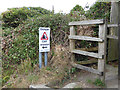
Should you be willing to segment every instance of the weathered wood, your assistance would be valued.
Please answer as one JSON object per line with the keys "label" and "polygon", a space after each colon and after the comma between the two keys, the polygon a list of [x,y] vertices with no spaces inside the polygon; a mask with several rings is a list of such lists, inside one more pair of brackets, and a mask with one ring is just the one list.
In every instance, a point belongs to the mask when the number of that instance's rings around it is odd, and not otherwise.
{"label": "weathered wood", "polygon": [[[77,64],[85,65],[89,64],[98,63],[98,60],[96,59],[91,59],[93,60],[82,61],[78,61]],[[116,61],[118,60],[108,60],[110,61],[106,61],[109,62]]]}
{"label": "weathered wood", "polygon": [[118,27],[118,24],[107,24],[107,27],[110,28],[114,27]]}
{"label": "weathered wood", "polygon": [[[118,59],[118,39],[108,39],[108,48],[111,48],[109,49],[108,50],[108,60]],[[118,21],[120,21],[120,17],[117,16],[119,16],[120,8],[119,10],[120,6],[120,3],[116,2],[111,2],[111,10],[110,19],[110,23],[114,24],[118,24]],[[110,28],[109,32],[110,30],[110,33],[108,34],[118,36],[118,29],[116,28]]]}
{"label": "weathered wood", "polygon": [[99,38],[86,36],[82,36],[72,35],[73,36],[69,35],[69,39],[84,40],[90,41],[94,41],[103,42],[103,40]]}
{"label": "weathered wood", "polygon": [[[120,20],[118,20],[118,25],[119,23],[118,30],[118,63],[119,61],[118,68],[118,78],[120,82]],[[118,18],[120,19],[120,1],[118,3],[119,5],[118,12],[119,10],[118,14]]]}
{"label": "weathered wood", "polygon": [[91,47],[89,48],[76,48],[77,50],[88,51],[97,51],[98,49],[98,47]]}
{"label": "weathered wood", "polygon": [[[75,64],[72,64],[73,66],[78,68],[81,69],[94,73],[101,75],[102,75],[102,79],[104,82],[105,78],[105,69],[106,53],[106,33],[107,35],[106,31],[107,27],[106,22],[105,23],[103,19],[101,20],[92,20],[84,21],[70,22],[69,25],[72,25],[70,29],[70,37],[69,35],[70,43],[70,51],[73,53],[79,54],[88,56],[96,58],[100,58],[98,60],[98,70],[90,68],[91,67],[88,67],[77,64],[73,63]],[[99,24],[99,38],[94,37],[82,36],[77,36],[75,35],[75,31],[73,27],[75,25],[93,25],[95,24]],[[76,50],[75,47],[75,41],[74,42],[73,44],[73,40],[85,40],[92,41],[97,41],[99,42],[98,49],[98,53],[89,52],[81,50]],[[75,59],[75,57],[71,56],[72,61],[76,60]],[[71,54],[73,55],[75,54]]]}
{"label": "weathered wood", "polygon": [[101,56],[100,57],[98,53],[89,52],[80,50],[78,50],[75,49],[70,52],[74,53],[84,55],[96,58],[102,58],[100,59],[104,58]]}
{"label": "weathered wood", "polygon": [[103,43],[99,43],[98,46],[98,54],[99,56],[103,56],[104,54],[104,58],[102,59],[98,59],[98,70],[101,72],[103,72],[103,76],[101,77],[100,77],[103,82],[105,82],[105,72],[106,58],[106,44],[107,36],[106,38],[107,34],[107,27],[106,23],[102,25],[99,25],[99,38],[103,39],[105,41]]}
{"label": "weathered wood", "polygon": [[72,66],[77,68],[91,72],[97,74],[101,75],[103,74],[99,71],[95,69],[81,65],[74,63],[72,63]]}
{"label": "weathered wood", "polygon": [[98,50],[99,56],[103,57],[101,56],[105,55],[105,51],[104,51],[106,48],[105,49],[106,43],[105,44],[106,40],[105,42],[106,38],[106,35],[105,37],[106,33],[106,25],[105,24],[103,25],[99,25],[99,38],[103,39],[105,41],[103,43],[98,43]]}
{"label": "weathered wood", "polygon": [[82,61],[78,61],[77,64],[82,64],[83,65],[96,63],[99,61],[96,59],[91,59],[93,60]]}
{"label": "weathered wood", "polygon": [[[70,51],[71,51],[75,49],[75,40],[70,40]],[[75,35],[75,33],[74,26],[71,26],[70,29],[70,35]],[[73,52],[71,55],[71,61],[73,62],[75,60],[75,56]]]}
{"label": "weathered wood", "polygon": [[99,24],[103,24],[104,22],[104,20],[102,19],[96,19],[98,20],[93,20],[81,21],[70,22],[69,25],[90,25]]}
{"label": "weathered wood", "polygon": [[112,39],[118,39],[118,36],[108,35],[107,34],[107,38]]}

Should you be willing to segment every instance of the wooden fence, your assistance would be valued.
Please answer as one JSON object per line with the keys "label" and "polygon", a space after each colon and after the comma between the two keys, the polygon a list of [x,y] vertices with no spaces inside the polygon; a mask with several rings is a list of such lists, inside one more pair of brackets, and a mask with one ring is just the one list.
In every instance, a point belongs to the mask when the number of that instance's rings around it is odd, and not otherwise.
{"label": "wooden fence", "polygon": [[[95,20],[81,21],[71,22],[69,23],[70,27],[70,33],[69,37],[70,41],[70,50],[72,54],[71,57],[71,61],[72,61],[71,63],[74,67],[88,71],[96,74],[100,75],[100,76],[103,82],[104,80],[105,82],[105,76],[106,60],[107,42],[107,38],[114,39],[118,39],[118,37],[116,36],[107,35],[108,31],[108,28],[114,27],[118,27],[118,25],[116,24],[107,24],[105,20],[102,19],[98,20],[99,19]],[[80,25],[84,26],[85,25],[99,25],[99,34],[98,32],[99,37],[98,38],[94,37],[84,36],[80,36],[76,35],[75,28],[75,26],[80,26]],[[98,69],[94,69],[89,67],[74,63],[75,58],[75,54],[79,54],[87,56],[93,57],[98,59]],[[77,50],[75,47],[75,40],[79,40],[94,41],[98,42],[98,53],[90,52],[81,50]]]}

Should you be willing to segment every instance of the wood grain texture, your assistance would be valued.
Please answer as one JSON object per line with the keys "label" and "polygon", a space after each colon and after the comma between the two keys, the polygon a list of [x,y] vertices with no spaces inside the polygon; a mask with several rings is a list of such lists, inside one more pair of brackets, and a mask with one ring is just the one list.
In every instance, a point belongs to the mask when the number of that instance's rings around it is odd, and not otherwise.
{"label": "wood grain texture", "polygon": [[[71,52],[74,48],[75,50],[75,40],[70,40],[70,50]],[[71,26],[70,29],[70,35],[75,35],[75,33],[74,26]],[[71,61],[74,62],[75,58],[75,56],[73,52],[71,55]]]}
{"label": "wood grain texture", "polygon": [[118,27],[118,24],[107,24],[107,27],[110,28],[114,27]]}
{"label": "wood grain texture", "polygon": [[107,38],[112,39],[118,39],[118,36],[113,35],[115,36],[111,35],[107,35]]}
{"label": "wood grain texture", "polygon": [[102,56],[98,56],[100,55],[97,53],[90,52],[79,50],[77,50],[75,49],[70,52],[74,53],[79,54],[92,57],[97,58],[101,58],[102,60]]}
{"label": "wood grain texture", "polygon": [[104,22],[104,20],[102,19],[95,19],[97,20],[93,20],[81,21],[70,22],[69,25],[90,25],[99,24],[103,24]]}
{"label": "wood grain texture", "polygon": [[91,72],[97,74],[101,75],[103,74],[99,71],[95,69],[81,65],[73,63],[72,62],[72,66],[77,68]]}
{"label": "wood grain texture", "polygon": [[86,36],[80,36],[74,35],[70,35],[69,38],[70,39],[83,40],[92,41],[103,42],[103,40],[99,38]]}

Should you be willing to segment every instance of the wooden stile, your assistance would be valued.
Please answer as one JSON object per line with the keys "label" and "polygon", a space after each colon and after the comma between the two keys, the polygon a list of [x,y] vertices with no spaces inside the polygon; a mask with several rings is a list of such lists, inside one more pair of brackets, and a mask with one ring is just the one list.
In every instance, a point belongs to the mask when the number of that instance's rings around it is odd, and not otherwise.
{"label": "wooden stile", "polygon": [[[70,37],[69,35],[70,43],[70,50],[72,54],[71,56],[72,64],[74,67],[88,71],[94,73],[101,75],[103,77],[101,78],[104,82],[105,78],[105,69],[106,53],[106,33],[107,35],[106,31],[107,27],[105,22],[102,18],[101,20],[92,20],[84,21],[70,22],[69,25],[71,26],[70,29]],[[99,38],[86,36],[81,36],[75,35],[75,33],[74,26],[77,25],[95,25],[93,24],[98,24],[99,26]],[[95,69],[81,65],[77,64],[74,63],[75,57],[74,53],[83,55],[92,57],[97,58],[98,58],[98,69],[99,70]],[[98,43],[98,53],[91,52],[80,50],[75,49],[75,40],[80,40],[93,41],[97,41]]]}

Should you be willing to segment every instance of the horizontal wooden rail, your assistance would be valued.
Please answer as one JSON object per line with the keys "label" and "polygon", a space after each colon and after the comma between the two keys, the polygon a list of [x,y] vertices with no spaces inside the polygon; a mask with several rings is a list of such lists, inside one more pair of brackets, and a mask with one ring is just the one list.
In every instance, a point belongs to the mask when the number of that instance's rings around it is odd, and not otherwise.
{"label": "horizontal wooden rail", "polygon": [[77,50],[75,49],[70,52],[83,55],[90,56],[95,58],[99,58],[102,59],[103,57],[98,55],[98,53],[89,52],[80,50]]}
{"label": "horizontal wooden rail", "polygon": [[94,59],[96,58],[92,59],[85,61],[87,60],[83,61],[77,61],[77,64],[81,64],[84,65],[96,63],[98,62],[98,59]]}
{"label": "horizontal wooden rail", "polygon": [[91,72],[99,75],[103,75],[101,74],[103,73],[95,69],[81,65],[74,63],[72,63],[72,66],[77,68]]}
{"label": "horizontal wooden rail", "polygon": [[84,48],[76,48],[77,50],[90,51],[97,51],[98,50],[98,46],[96,47]]}
{"label": "horizontal wooden rail", "polygon": [[110,27],[108,28],[113,27],[118,27],[118,24],[107,24],[107,27]]}
{"label": "horizontal wooden rail", "polygon": [[90,25],[99,24],[103,24],[104,22],[104,20],[102,19],[95,19],[97,20],[93,20],[81,21],[70,22],[69,25]]}
{"label": "horizontal wooden rail", "polygon": [[111,35],[107,35],[107,38],[114,39],[118,39],[118,37],[116,36]]}
{"label": "horizontal wooden rail", "polygon": [[93,41],[103,42],[103,40],[99,38],[94,37],[82,36],[73,35],[71,36],[70,34],[69,39],[84,40]]}

